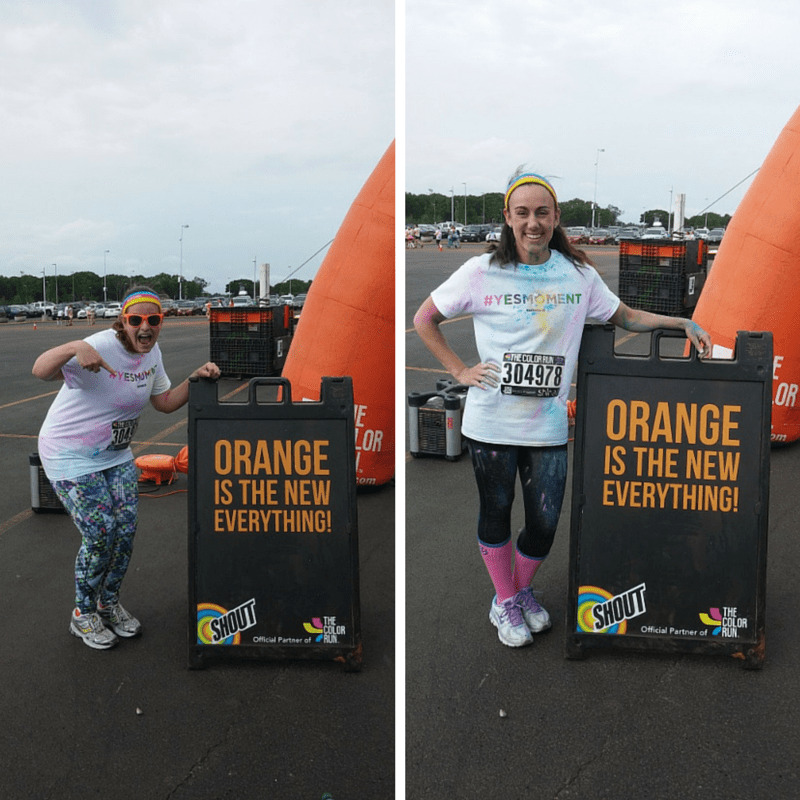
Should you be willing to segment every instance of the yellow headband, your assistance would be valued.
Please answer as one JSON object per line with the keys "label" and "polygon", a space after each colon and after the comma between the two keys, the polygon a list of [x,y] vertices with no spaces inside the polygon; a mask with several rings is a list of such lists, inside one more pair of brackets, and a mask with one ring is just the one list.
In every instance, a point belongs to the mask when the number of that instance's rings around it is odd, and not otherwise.
{"label": "yellow headband", "polygon": [[129,306],[141,303],[152,303],[158,306],[159,310],[161,309],[161,303],[159,298],[155,293],[148,291],[137,291],[130,294],[123,300],[122,307],[122,313],[125,314]]}
{"label": "yellow headband", "polygon": [[521,185],[531,183],[543,186],[552,196],[556,205],[558,204],[556,193],[552,185],[543,177],[534,173],[525,173],[512,179],[506,191],[504,203],[504,208],[508,209],[508,201],[512,192]]}

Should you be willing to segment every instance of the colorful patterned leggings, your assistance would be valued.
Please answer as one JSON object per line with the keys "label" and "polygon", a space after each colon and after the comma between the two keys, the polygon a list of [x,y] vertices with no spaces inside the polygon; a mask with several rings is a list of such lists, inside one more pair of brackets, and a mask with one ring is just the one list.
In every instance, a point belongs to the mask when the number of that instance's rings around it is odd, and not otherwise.
{"label": "colorful patterned leggings", "polygon": [[480,499],[478,530],[478,540],[491,545],[502,545],[511,537],[511,511],[515,493],[515,483],[519,472],[525,513],[525,526],[519,534],[516,547],[528,558],[542,559],[549,554],[558,524],[565,491],[567,468],[567,446],[534,447],[488,444],[468,439],[467,443],[472,458]]}
{"label": "colorful patterned leggings", "polygon": [[54,490],[71,516],[81,535],[81,545],[75,563],[76,606],[83,614],[96,612],[98,601],[105,606],[117,604],[121,583],[126,573],[131,556],[138,515],[138,473],[133,460],[124,464],[80,477],[75,480],[51,481]]}

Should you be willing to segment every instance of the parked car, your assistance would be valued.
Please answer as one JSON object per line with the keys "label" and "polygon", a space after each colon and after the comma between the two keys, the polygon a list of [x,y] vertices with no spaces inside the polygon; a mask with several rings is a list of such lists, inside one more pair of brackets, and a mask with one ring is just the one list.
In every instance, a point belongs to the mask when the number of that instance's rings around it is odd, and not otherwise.
{"label": "parked car", "polygon": [[421,224],[417,226],[419,231],[419,239],[431,239],[435,237],[436,229],[435,225],[425,224]]}
{"label": "parked car", "polygon": [[231,303],[232,307],[246,307],[256,305],[252,299],[249,295],[238,295],[233,297]]}
{"label": "parked car", "polygon": [[461,240],[467,242],[479,242],[484,241],[485,237],[485,232],[484,234],[480,225],[468,225],[461,229],[460,236]]}
{"label": "parked car", "polygon": [[707,240],[709,233],[709,229],[704,227],[695,229],[694,234],[697,239],[702,239]]}
{"label": "parked car", "polygon": [[32,304],[35,309],[41,310],[44,316],[53,317],[53,313],[55,308],[55,303],[42,301],[37,301]]}
{"label": "parked car", "polygon": [[488,242],[499,242],[502,230],[502,226],[497,226],[486,234],[485,241]]}
{"label": "parked car", "polygon": [[175,303],[176,316],[190,316],[194,314],[195,303],[191,300],[180,300]]}
{"label": "parked car", "polygon": [[613,237],[609,230],[603,229],[597,229],[589,235],[589,243],[592,244],[601,244],[599,245],[613,243]]}
{"label": "parked car", "polygon": [[566,234],[569,242],[576,244],[586,244],[589,240],[590,231],[585,226],[574,226],[566,228]]}
{"label": "parked car", "polygon": [[122,308],[121,303],[117,302],[109,302],[105,307],[103,313],[103,318],[117,318],[122,312]]}
{"label": "parked car", "polygon": [[27,309],[24,305],[16,304],[12,304],[7,307],[9,315],[12,320],[16,319],[27,318]]}
{"label": "parked car", "polygon": [[641,237],[644,240],[658,240],[663,239],[665,240],[670,238],[669,232],[662,226],[655,226],[646,228]]}
{"label": "parked car", "polygon": [[639,239],[641,234],[639,229],[634,227],[629,227],[621,230],[615,238],[615,242],[618,243],[623,239]]}
{"label": "parked car", "polygon": [[725,232],[725,229],[721,228],[715,228],[708,231],[707,241],[710,243],[717,243],[721,242]]}

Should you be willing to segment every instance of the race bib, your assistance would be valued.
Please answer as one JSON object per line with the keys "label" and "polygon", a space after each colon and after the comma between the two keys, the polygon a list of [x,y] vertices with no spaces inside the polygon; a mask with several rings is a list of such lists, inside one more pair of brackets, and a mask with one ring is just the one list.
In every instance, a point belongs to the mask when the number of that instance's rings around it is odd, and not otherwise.
{"label": "race bib", "polygon": [[561,389],[565,360],[564,356],[524,353],[505,353],[503,357],[501,385],[502,394],[538,397],[557,397]]}
{"label": "race bib", "polygon": [[116,421],[112,423],[112,438],[111,443],[106,450],[121,450],[126,448],[130,445],[138,425],[138,418],[129,420]]}

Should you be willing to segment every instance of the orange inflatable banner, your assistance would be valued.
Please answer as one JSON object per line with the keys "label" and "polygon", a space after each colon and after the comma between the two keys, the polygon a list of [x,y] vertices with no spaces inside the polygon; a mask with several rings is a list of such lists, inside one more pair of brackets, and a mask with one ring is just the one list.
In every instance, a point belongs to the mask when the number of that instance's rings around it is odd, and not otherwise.
{"label": "orange inflatable banner", "polygon": [[352,377],[355,408],[356,480],[358,486],[379,486],[390,480],[394,473],[394,286],[395,157],[393,142],[382,157],[351,206],[309,289],[282,373],[290,381],[293,401],[306,400],[318,401],[322,377]]}
{"label": "orange inflatable banner", "polygon": [[774,358],[771,442],[791,442],[800,438],[800,405],[797,398],[800,381],[800,280],[800,108],[798,108],[777,139],[730,221],[693,314],[693,319],[711,334],[714,345],[712,357],[730,357],[736,340],[737,331],[771,331],[773,335]]}

